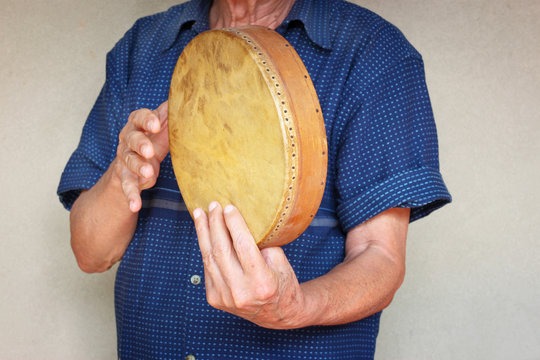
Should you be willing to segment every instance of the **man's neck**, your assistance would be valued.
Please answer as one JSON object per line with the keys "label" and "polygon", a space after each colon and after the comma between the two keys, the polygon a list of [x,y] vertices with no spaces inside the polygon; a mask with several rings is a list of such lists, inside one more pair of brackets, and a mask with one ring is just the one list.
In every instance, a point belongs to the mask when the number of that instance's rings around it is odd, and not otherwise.
{"label": "man's neck", "polygon": [[280,25],[286,17],[292,7],[294,0],[215,0],[210,9],[209,20],[210,28],[214,29],[228,27],[235,27],[249,25],[259,25],[274,29]]}

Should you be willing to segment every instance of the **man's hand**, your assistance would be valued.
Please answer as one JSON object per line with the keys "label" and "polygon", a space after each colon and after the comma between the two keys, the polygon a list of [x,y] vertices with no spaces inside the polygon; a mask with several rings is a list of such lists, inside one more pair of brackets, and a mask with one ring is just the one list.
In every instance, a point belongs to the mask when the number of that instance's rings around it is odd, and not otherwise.
{"label": "man's hand", "polygon": [[224,212],[216,201],[209,205],[209,217],[200,208],[194,211],[195,223],[205,270],[205,279],[207,299],[210,305],[246,319],[261,326],[276,329],[303,327],[302,313],[304,315],[305,297],[294,272],[281,248],[276,247],[259,250],[239,211],[231,205],[226,206]]}
{"label": "man's hand", "polygon": [[259,251],[239,211],[230,205],[223,212],[219,204],[211,203],[208,216],[199,208],[193,213],[205,270],[205,279],[207,299],[210,305],[246,319],[261,326],[277,329],[286,329],[317,325],[335,325],[356,321],[373,314],[388,306],[404,278],[405,260],[405,248],[410,210],[406,208],[395,208],[387,210],[349,231],[346,238],[344,261],[325,275],[300,284],[281,248],[267,248]]}
{"label": "man's hand", "polygon": [[140,194],[141,190],[153,187],[159,174],[160,164],[169,151],[167,124],[168,120],[168,100],[159,106],[156,110],[140,109],[131,113],[127,123],[119,135],[119,144],[117,150],[117,158],[115,162],[115,172],[121,182],[122,190],[129,204],[129,209],[134,213],[139,211],[142,205]]}

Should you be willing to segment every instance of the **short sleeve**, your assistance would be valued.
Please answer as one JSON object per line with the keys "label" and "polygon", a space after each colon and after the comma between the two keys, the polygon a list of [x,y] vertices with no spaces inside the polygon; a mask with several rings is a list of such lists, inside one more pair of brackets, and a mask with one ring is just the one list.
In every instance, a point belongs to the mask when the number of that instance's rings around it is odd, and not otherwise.
{"label": "short sleeve", "polygon": [[123,53],[129,32],[126,37],[117,44],[107,55],[106,76],[106,81],[85,123],[78,146],[71,156],[62,174],[57,192],[61,202],[66,209],[70,209],[82,190],[89,189],[100,179],[115,157],[118,140],[118,135],[123,122],[121,118],[123,101],[123,93],[125,89],[125,79],[127,72],[127,64],[123,63]]}
{"label": "short sleeve", "polygon": [[392,207],[411,207],[411,221],[417,220],[452,200],[439,171],[438,144],[435,124],[425,81],[422,58],[412,56],[399,61],[374,79],[366,88],[363,101],[358,107],[354,115],[347,123],[337,157],[337,177],[336,184],[338,199],[337,213],[344,230],[348,231],[376,215]]}

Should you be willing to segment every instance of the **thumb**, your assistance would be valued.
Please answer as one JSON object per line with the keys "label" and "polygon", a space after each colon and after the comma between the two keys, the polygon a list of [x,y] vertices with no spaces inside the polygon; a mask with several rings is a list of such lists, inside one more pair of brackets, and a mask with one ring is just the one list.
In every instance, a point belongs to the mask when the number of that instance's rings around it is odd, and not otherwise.
{"label": "thumb", "polygon": [[158,118],[160,123],[160,131],[152,135],[152,141],[154,145],[155,154],[160,163],[166,156],[170,151],[169,147],[168,128],[168,101],[164,101],[158,108],[154,110],[154,112]]}
{"label": "thumb", "polygon": [[155,110],[156,115],[157,115],[161,125],[163,126],[163,125],[168,119],[168,100],[164,102]]}
{"label": "thumb", "polygon": [[291,266],[286,256],[281,247],[268,247],[270,248],[265,248],[261,250],[261,254],[268,266],[272,269],[281,271],[286,270],[290,270]]}

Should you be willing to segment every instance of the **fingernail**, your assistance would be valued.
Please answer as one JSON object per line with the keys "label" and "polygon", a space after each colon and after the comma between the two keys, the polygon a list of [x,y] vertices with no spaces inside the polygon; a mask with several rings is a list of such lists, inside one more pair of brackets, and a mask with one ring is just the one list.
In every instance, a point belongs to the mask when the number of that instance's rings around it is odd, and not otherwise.
{"label": "fingernail", "polygon": [[196,219],[202,215],[202,210],[198,208],[194,210],[193,215],[194,219]]}
{"label": "fingernail", "polygon": [[151,177],[152,173],[151,167],[148,165],[146,165],[141,168],[141,173],[144,177],[148,178]]}
{"label": "fingernail", "polygon": [[227,213],[231,212],[232,210],[233,212],[234,206],[230,204],[228,205],[224,208],[224,212]]}
{"label": "fingernail", "polygon": [[129,207],[131,211],[135,211],[135,202],[134,200],[130,200],[129,203]]}
{"label": "fingernail", "polygon": [[217,207],[218,203],[217,201],[214,201],[210,203],[209,206],[209,211],[213,211],[212,210]]}
{"label": "fingernail", "polygon": [[148,120],[146,124],[146,129],[150,131],[153,130],[153,125],[154,121],[152,120]]}
{"label": "fingernail", "polygon": [[149,145],[143,145],[141,149],[142,154],[146,157],[150,157],[151,155],[151,149]]}

